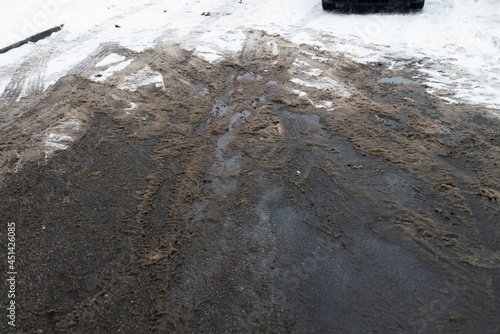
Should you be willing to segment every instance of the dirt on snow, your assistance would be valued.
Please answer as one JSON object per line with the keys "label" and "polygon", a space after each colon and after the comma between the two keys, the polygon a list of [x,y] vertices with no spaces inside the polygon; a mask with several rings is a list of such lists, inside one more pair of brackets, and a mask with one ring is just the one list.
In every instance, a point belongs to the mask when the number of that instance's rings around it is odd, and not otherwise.
{"label": "dirt on snow", "polygon": [[[417,64],[409,60],[405,69],[391,70],[384,64],[358,64],[340,55],[293,43],[259,31],[250,31],[241,53],[212,64],[176,45],[163,44],[139,53],[107,43],[47,90],[34,92],[18,102],[15,81],[2,96],[0,111],[0,210],[3,224],[16,222],[18,333],[453,333],[464,332],[497,333],[500,329],[500,120],[479,105],[451,104],[426,92],[426,88],[415,76]],[[113,52],[134,60],[129,66],[101,82],[97,63]],[[164,81],[136,82],[143,73],[159,73]],[[6,252],[6,240],[1,240],[2,252]],[[5,320],[1,332],[9,330]]]}

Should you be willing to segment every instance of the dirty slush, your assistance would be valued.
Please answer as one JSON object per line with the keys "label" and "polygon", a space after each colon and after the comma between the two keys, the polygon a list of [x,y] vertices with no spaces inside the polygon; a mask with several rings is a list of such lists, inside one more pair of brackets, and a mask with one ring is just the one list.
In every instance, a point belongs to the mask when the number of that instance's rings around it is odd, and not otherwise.
{"label": "dirty slush", "polygon": [[[46,91],[36,91],[17,102],[16,84],[2,96],[0,132],[0,206],[5,236],[8,222],[16,223],[16,329],[12,329],[4,318],[0,332],[36,333],[358,333],[363,332],[410,333],[461,332],[498,333],[500,293],[500,121],[482,107],[447,103],[428,94],[420,82],[397,83],[383,78],[412,78],[414,63],[396,72],[381,64],[360,65],[337,55],[280,40],[279,51],[272,47],[271,36],[251,31],[241,52],[218,63],[209,63],[175,45],[163,45],[138,53],[107,43]],[[91,81],[97,63],[112,52],[134,59],[133,64],[101,83]],[[165,87],[149,84],[132,91],[119,88],[121,82],[146,66],[162,75]],[[48,134],[60,133],[59,147]],[[6,237],[1,250],[7,259]],[[8,283],[4,278],[2,292],[8,292]]]}

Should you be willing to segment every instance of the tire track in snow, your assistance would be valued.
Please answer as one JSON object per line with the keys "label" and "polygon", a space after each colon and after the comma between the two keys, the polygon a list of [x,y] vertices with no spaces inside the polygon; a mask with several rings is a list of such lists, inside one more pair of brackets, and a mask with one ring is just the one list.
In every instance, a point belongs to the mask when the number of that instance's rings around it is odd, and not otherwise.
{"label": "tire track in snow", "polygon": [[[21,61],[19,66],[14,70],[10,80],[4,89],[0,96],[0,101],[11,103],[17,102],[22,97],[30,95],[37,95],[43,92],[45,88],[44,84],[47,67],[49,61],[62,55],[75,48],[84,47],[80,53],[86,53],[86,43],[95,39],[98,34],[106,30],[112,22],[154,5],[152,2],[141,6],[137,6],[119,14],[109,18],[92,29],[72,40],[64,40],[67,33],[65,30],[51,36],[47,39],[48,43],[40,42],[35,44],[32,50]],[[96,64],[110,53],[110,50],[115,53],[125,52],[125,48],[121,49],[116,46],[116,43],[110,43],[110,46],[101,48],[97,51],[78,64],[77,68],[69,72],[71,74],[77,74],[84,71],[92,65]],[[66,75],[66,73],[58,77]]]}
{"label": "tire track in snow", "polygon": [[95,73],[96,67],[97,64],[108,56],[114,53],[128,58],[134,53],[132,50],[122,47],[116,42],[107,42],[100,44],[98,48],[72,69],[67,73],[70,75],[76,75],[89,76]]}
{"label": "tire track in snow", "polygon": [[11,102],[16,102],[21,98],[30,94],[37,95],[44,91],[44,84],[43,79],[49,58],[57,47],[58,43],[62,41],[64,34],[62,33],[58,33],[48,39],[49,43],[37,43],[30,53],[23,60],[12,76],[10,81],[5,88],[0,97],[0,100]]}

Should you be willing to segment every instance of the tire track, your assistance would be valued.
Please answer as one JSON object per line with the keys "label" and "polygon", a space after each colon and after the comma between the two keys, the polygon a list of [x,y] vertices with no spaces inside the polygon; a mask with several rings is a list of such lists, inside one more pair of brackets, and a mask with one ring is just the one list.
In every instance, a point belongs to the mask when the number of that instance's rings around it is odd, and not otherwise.
{"label": "tire track", "polygon": [[[178,46],[155,48],[133,56],[134,63],[102,85],[85,78],[108,53],[132,54],[114,43],[102,45],[70,76],[63,78],[45,98],[8,125],[2,150],[17,149],[73,110],[77,114],[89,114],[89,130],[73,149],[58,153],[45,165],[6,175],[9,183],[2,191],[7,219],[24,219],[30,230],[24,245],[28,288],[20,287],[25,309],[24,331],[192,333],[261,332],[332,332],[367,329],[410,332],[421,320],[449,331],[476,326],[480,329],[496,326],[498,252],[494,237],[481,240],[479,232],[490,234],[498,214],[494,158],[498,152],[498,124],[484,118],[481,123],[465,112],[473,107],[443,105],[424,94],[421,86],[402,86],[393,90],[372,80],[377,75],[387,75],[386,69],[353,64],[333,67],[276,36],[250,31],[239,55],[211,65]],[[314,75],[313,67],[335,80],[352,79],[361,92],[342,100],[330,91],[303,86],[311,101],[333,100],[336,109],[319,108],[289,91],[291,76],[301,71],[303,80]],[[153,84],[139,87],[135,92],[119,90],[118,82],[146,64],[162,75],[166,89],[159,89]],[[488,207],[483,215],[471,216],[463,206]],[[442,282],[456,277],[461,290],[450,291]],[[129,101],[137,101],[137,109],[125,113]],[[445,157],[458,165],[456,171],[446,167]],[[473,191],[479,183],[486,190],[478,197]],[[59,259],[45,255],[65,251]],[[298,69],[294,61],[311,64]],[[41,273],[55,273],[48,280]],[[486,226],[478,231],[478,219]],[[446,303],[438,303],[446,295]]]}
{"label": "tire track", "polygon": [[117,54],[129,58],[133,57],[137,55],[137,53],[129,49],[122,47],[118,43],[114,42],[106,42],[100,44],[96,50],[90,54],[83,60],[79,63],[72,69],[68,73],[68,75],[75,75],[84,77],[88,77],[96,73],[96,65],[101,61],[111,54]]}
{"label": "tire track", "polygon": [[48,43],[40,42],[35,44],[28,56],[27,55],[12,75],[11,79],[0,96],[0,100],[11,103],[16,102],[23,97],[31,95],[35,98],[44,91],[44,76],[49,58],[54,54],[63,40],[65,33],[63,32],[58,32],[47,39]]}
{"label": "tire track", "polygon": [[[77,48],[94,39],[101,32],[106,30],[111,23],[132,13],[151,7],[154,3],[150,2],[142,6],[136,6],[125,12],[114,16],[108,19],[84,34],[78,36],[72,40],[66,40],[67,33],[64,29],[61,31],[52,35],[44,41],[35,44],[35,45],[28,55],[24,57],[20,65],[14,70],[10,80],[0,96],[0,100],[10,104],[17,102],[23,97],[32,95],[31,98],[35,99],[43,92],[46,87],[44,82],[47,64],[51,60],[66,53],[72,49]],[[103,47],[99,49],[89,56],[72,70],[68,74],[77,74],[81,72],[85,72],[91,65],[95,65],[112,51],[119,54],[128,54],[127,49],[118,47],[116,43],[105,43]],[[80,52],[86,53],[86,48]],[[43,43],[46,41],[50,42],[47,44]]]}

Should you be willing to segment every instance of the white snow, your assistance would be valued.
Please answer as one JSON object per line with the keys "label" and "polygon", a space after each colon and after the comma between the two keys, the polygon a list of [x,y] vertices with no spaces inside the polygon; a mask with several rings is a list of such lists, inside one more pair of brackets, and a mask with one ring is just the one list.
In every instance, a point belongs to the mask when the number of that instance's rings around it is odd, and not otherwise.
{"label": "white snow", "polygon": [[291,92],[294,94],[298,95],[299,98],[307,98],[308,96],[308,94],[306,92],[295,89],[291,89]]}
{"label": "white snow", "polygon": [[333,107],[333,103],[330,101],[320,101],[319,103],[315,105],[316,108],[321,109],[329,109]]}
{"label": "white snow", "polygon": [[292,78],[290,81],[300,86],[316,88],[320,90],[332,90],[338,94],[343,97],[349,97],[350,93],[344,89],[340,87],[337,82],[330,78],[325,77],[320,80],[308,81],[296,78]]}
{"label": "white snow", "polygon": [[324,42],[329,50],[344,52],[356,60],[365,62],[374,61],[384,61],[390,63],[397,59],[408,60],[412,58],[419,62],[423,79],[433,87],[438,84],[440,93],[448,92],[447,98],[454,101],[463,100],[473,103],[479,103],[492,108],[500,108],[500,2],[495,0],[427,0],[423,12],[406,14],[377,14],[359,15],[337,14],[325,15],[310,23],[307,27],[314,30],[324,30],[319,39],[327,34],[330,41]]}
{"label": "white snow", "polygon": [[123,61],[117,64],[106,69],[106,70],[97,74],[100,76],[93,75],[89,78],[92,80],[96,82],[102,82],[109,78],[110,77],[116,72],[120,71],[126,68],[127,68],[127,66],[131,64],[133,60],[129,59],[130,60]]}
{"label": "white snow", "polygon": [[126,57],[124,56],[113,53],[112,53],[98,63],[97,62],[96,67],[101,67],[110,65],[122,62],[126,60]]}
{"label": "white snow", "polygon": [[[158,43],[177,43],[211,62],[218,62],[226,55],[236,53],[243,47],[247,31],[266,31],[269,35],[277,34],[295,43],[311,45],[316,49],[341,52],[359,62],[384,62],[398,68],[418,63],[420,80],[427,84],[431,92],[449,101],[477,103],[500,110],[500,0],[427,0],[423,12],[404,13],[352,14],[322,11],[320,0],[243,0],[241,4],[236,0],[191,1],[187,2],[168,0],[125,0],[118,2],[114,0],[19,0],[0,3],[0,48],[4,47],[43,30],[65,23],[64,29],[47,39],[49,45],[30,44],[0,55],[0,90],[4,89],[20,64],[36,52],[47,58],[43,74],[45,87],[52,84],[98,48],[100,44],[112,42],[135,51],[141,51]],[[115,65],[124,60],[116,55],[98,66]],[[278,44],[270,44],[271,52],[277,55],[280,50]],[[149,79],[161,86],[159,76],[153,75]],[[138,83],[129,82],[124,85],[133,89]],[[131,76],[130,80],[138,80],[144,83],[144,78]],[[203,12],[210,12],[210,16],[201,16]]]}
{"label": "white snow", "polygon": [[133,102],[130,102],[129,105],[129,107],[124,109],[124,110],[129,111],[134,110],[138,108],[138,104]]}
{"label": "white snow", "polygon": [[209,62],[215,62],[222,59],[223,55],[215,50],[209,47],[203,46],[200,45],[195,48],[195,54],[196,54],[202,58]]}
{"label": "white snow", "polygon": [[133,74],[125,78],[125,82],[119,84],[118,87],[123,90],[135,91],[138,87],[145,86],[151,84],[155,84],[155,87],[159,88],[164,89],[165,85],[164,86],[163,76],[158,72],[152,70],[149,66],[145,66],[144,68]]}
{"label": "white snow", "polygon": [[74,142],[76,133],[81,129],[81,121],[78,119],[69,119],[50,129],[50,132],[46,133],[45,148],[45,159],[49,158],[55,151],[62,150],[66,150],[70,144]]}

